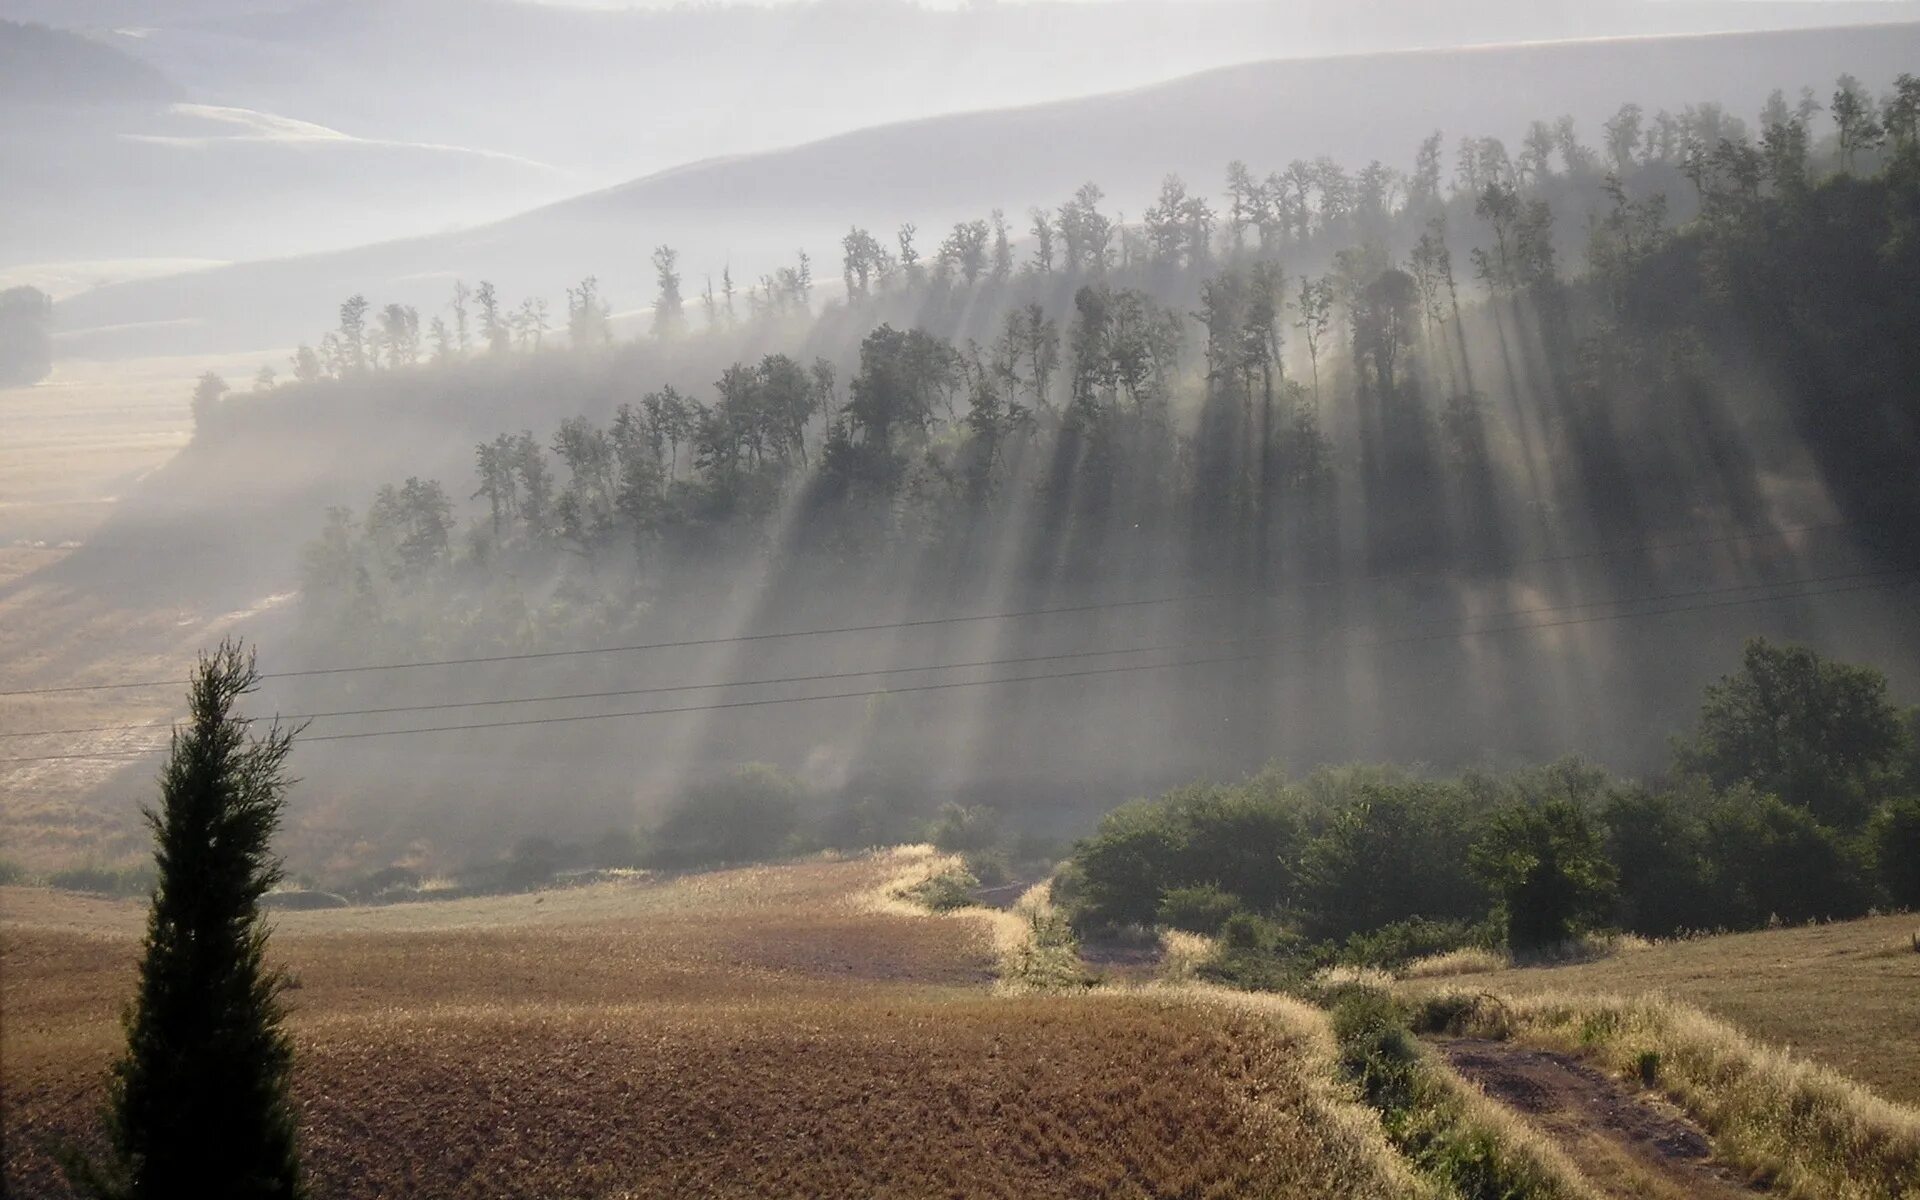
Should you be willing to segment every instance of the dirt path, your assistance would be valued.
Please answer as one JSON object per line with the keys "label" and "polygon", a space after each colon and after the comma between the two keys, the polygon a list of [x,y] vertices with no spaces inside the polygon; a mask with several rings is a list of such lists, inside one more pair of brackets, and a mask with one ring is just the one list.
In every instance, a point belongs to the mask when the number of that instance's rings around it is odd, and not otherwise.
{"label": "dirt path", "polygon": [[1588,1178],[1608,1196],[1675,1199],[1752,1197],[1766,1189],[1749,1183],[1741,1172],[1713,1159],[1711,1143],[1698,1126],[1661,1098],[1638,1092],[1573,1057],[1504,1042],[1464,1038],[1439,1040],[1435,1044],[1451,1066],[1493,1098],[1513,1108],[1567,1153]]}

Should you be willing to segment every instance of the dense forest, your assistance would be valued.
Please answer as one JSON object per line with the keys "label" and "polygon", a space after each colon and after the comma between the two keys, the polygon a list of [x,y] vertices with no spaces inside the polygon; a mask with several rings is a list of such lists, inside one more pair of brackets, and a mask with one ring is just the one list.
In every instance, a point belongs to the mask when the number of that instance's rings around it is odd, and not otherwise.
{"label": "dense forest", "polygon": [[[1077,688],[1078,709],[965,694],[914,698],[896,724],[753,711],[680,732],[642,791],[749,756],[796,765],[831,757],[841,786],[872,787],[926,730],[944,729],[929,795],[1046,794],[1031,780],[1084,755],[1113,769],[1087,796],[1273,756],[1320,761],[1363,754],[1459,762],[1465,745],[1522,757],[1582,748],[1643,767],[1722,646],[1669,632],[1582,630],[1573,643],[1527,630],[1658,616],[1679,597],[1821,633],[1829,594],[1881,589],[1914,564],[1920,440],[1920,309],[1920,81],[1905,75],[1884,98],[1844,77],[1829,97],[1776,95],[1753,123],[1707,103],[1673,114],[1624,105],[1590,143],[1570,120],[1534,122],[1516,153],[1492,137],[1425,141],[1408,169],[1299,161],[1269,172],[1234,162],[1217,201],[1173,177],[1137,219],[1106,211],[1096,184],[1016,222],[998,211],[940,233],[848,231],[832,299],[809,254],[753,283],[688,274],[670,246],[654,251],[660,286],[640,338],[623,342],[595,279],[568,290],[563,314],[460,284],[442,314],[350,298],[335,329],[293,357],[290,387],[265,370],[247,396],[209,375],[194,398],[202,444],[296,430],[319,407],[376,420],[499,420],[464,478],[424,473],[380,488],[362,512],[334,506],[305,552],[300,631],[307,660],[407,661],[826,626],[1085,605],[1078,622],[876,636],[867,687],[884,693],[902,672],[1211,648],[1207,684],[1177,693],[1120,677]],[[795,644],[691,659],[665,677],[782,682],[827,668]],[[1841,621],[1902,645],[1898,618]],[[578,661],[574,681],[623,677],[625,665]],[[527,692],[504,672],[477,688],[498,698]],[[380,685],[403,702],[444,698],[393,680]],[[1597,713],[1624,687],[1644,712]]]}

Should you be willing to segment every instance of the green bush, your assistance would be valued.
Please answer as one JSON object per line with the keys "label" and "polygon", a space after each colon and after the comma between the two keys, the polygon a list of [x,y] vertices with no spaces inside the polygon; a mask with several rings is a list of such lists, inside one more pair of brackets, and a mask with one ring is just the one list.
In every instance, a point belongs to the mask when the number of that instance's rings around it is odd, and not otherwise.
{"label": "green bush", "polygon": [[18,863],[10,859],[0,858],[0,885],[9,885],[21,883],[27,879],[27,873]]}
{"label": "green bush", "polygon": [[1175,790],[1155,801],[1130,803],[1108,813],[1094,836],[1078,844],[1074,860],[1083,879],[1077,920],[1084,925],[1150,924],[1156,920],[1161,899],[1170,890],[1210,884],[1234,896],[1250,911],[1274,911],[1282,906],[1290,892],[1302,833],[1299,797],[1292,795],[1277,772],[1268,771],[1230,787],[1201,784]]}
{"label": "green bush", "polygon": [[1818,822],[1808,810],[1748,789],[1737,789],[1715,802],[1708,811],[1705,825],[1706,855],[1716,903],[1729,927],[1758,927],[1776,918],[1791,924],[1815,919],[1852,917],[1864,914],[1871,902],[1861,861],[1836,831]]}
{"label": "green bush", "polygon": [[1211,936],[1218,934],[1226,923],[1241,910],[1238,898],[1210,883],[1170,889],[1162,895],[1157,916],[1160,924],[1176,929]]}
{"label": "green bush", "polygon": [[980,885],[988,887],[998,887],[1009,883],[1013,878],[1012,869],[1005,851],[996,849],[988,849],[968,853],[963,856],[967,869],[977,880]]}
{"label": "green bush", "polygon": [[1702,926],[1720,918],[1712,902],[1704,858],[1704,828],[1698,816],[1701,799],[1683,793],[1659,793],[1636,789],[1612,796],[1600,814],[1606,829],[1606,853],[1618,872],[1616,915],[1622,929],[1652,937],[1665,937]]}
{"label": "green bush", "polygon": [[1502,895],[1508,942],[1515,952],[1559,945],[1603,922],[1610,913],[1616,884],[1615,867],[1607,860],[1599,837],[1583,812],[1568,800],[1553,800],[1537,805],[1517,805],[1498,814],[1472,852],[1473,869]]}
{"label": "green bush", "polygon": [[1870,824],[1868,836],[1879,881],[1889,900],[1897,906],[1920,911],[1920,796],[1908,796],[1887,803],[1877,813]]}
{"label": "green bush", "polygon": [[949,871],[929,878],[907,890],[906,895],[915,902],[935,912],[943,912],[972,906],[975,902],[971,893],[980,883],[975,877],[964,871]]}
{"label": "green bush", "polygon": [[1350,937],[1338,952],[1338,961],[1344,965],[1392,970],[1417,959],[1472,947],[1491,948],[1499,943],[1499,932],[1487,923],[1474,925],[1461,921],[1435,921],[1422,918],[1412,918]]}
{"label": "green bush", "polygon": [[1468,853],[1477,825],[1475,809],[1464,789],[1443,783],[1365,784],[1305,848],[1299,872],[1309,935],[1337,939],[1409,918],[1474,920],[1486,911],[1486,894],[1469,869]]}
{"label": "green bush", "polygon": [[1195,970],[1201,979],[1250,990],[1301,993],[1307,989],[1312,972],[1325,963],[1325,958],[1295,932],[1267,918],[1243,911],[1232,914],[1221,924],[1215,953]]}
{"label": "green bush", "polygon": [[1001,836],[1000,817],[996,810],[982,806],[964,806],[951,801],[942,806],[929,831],[929,838],[936,847],[944,852],[968,854],[988,850],[999,843]]}

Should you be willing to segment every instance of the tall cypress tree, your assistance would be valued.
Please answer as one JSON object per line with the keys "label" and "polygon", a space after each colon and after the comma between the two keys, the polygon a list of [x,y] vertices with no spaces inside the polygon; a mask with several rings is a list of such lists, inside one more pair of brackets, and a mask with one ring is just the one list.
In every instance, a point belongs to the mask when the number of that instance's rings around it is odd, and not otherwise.
{"label": "tall cypress tree", "polygon": [[190,720],[174,731],[170,757],[161,777],[161,804],[144,813],[155,834],[158,881],[153,897],[135,1001],[125,1018],[128,1048],[113,1070],[107,1118],[112,1154],[106,1163],[70,1161],[70,1174],[85,1193],[133,1199],[192,1196],[231,1200],[304,1196],[288,1087],[292,1052],[282,1025],[284,974],[264,962],[267,933],[258,901],[282,876],[268,845],[281,820],[288,779],[283,768],[295,733],[276,724],[261,738],[251,738],[233,705],[258,685],[254,656],[230,641],[201,659],[190,687]]}

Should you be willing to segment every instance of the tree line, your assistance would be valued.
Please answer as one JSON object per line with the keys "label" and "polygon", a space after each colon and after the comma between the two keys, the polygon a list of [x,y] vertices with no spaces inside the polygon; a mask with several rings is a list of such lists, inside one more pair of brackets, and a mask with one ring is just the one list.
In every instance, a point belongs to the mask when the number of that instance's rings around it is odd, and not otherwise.
{"label": "tree line", "polygon": [[1198,784],[1116,809],[1077,847],[1059,893],[1084,929],[1159,924],[1216,934],[1239,913],[1268,958],[1319,966],[1347,955],[1380,967],[1468,945],[1502,945],[1520,953],[1545,951],[1585,933],[1613,929],[1655,937],[1859,916],[1876,907],[1920,907],[1920,718],[1889,699],[1886,678],[1874,669],[1826,660],[1806,648],[1754,639],[1738,670],[1707,689],[1695,728],[1676,740],[1670,771],[1646,784],[1618,779],[1578,759],[1510,772],[1471,771],[1453,779],[1433,779],[1386,767],[1331,768],[1295,782],[1272,770],[1233,785]]}

